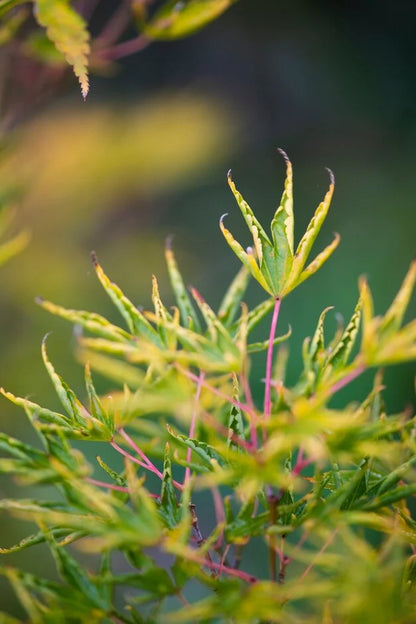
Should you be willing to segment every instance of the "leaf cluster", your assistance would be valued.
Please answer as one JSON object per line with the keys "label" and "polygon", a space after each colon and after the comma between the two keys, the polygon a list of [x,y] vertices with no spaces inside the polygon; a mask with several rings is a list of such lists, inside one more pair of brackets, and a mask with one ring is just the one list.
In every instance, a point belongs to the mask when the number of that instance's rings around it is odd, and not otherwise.
{"label": "leaf cluster", "polygon": [[[68,64],[72,69],[79,82],[83,99],[87,97],[89,89],[89,71],[91,67],[103,70],[103,66],[110,61],[139,50],[154,41],[178,39],[191,35],[217,18],[232,5],[235,0],[187,0],[179,2],[175,0],[166,0],[156,8],[152,7],[153,0],[132,0],[125,2],[116,10],[100,33],[93,38],[88,22],[89,7],[84,7],[85,16],[81,12],[83,8],[75,6],[68,0],[0,0],[0,45],[19,39],[24,24],[28,21],[31,11],[41,29],[31,33],[24,43],[25,51],[45,63],[55,65],[63,62]],[[125,41],[119,42],[120,37],[128,27],[138,31],[135,38]]]}
{"label": "leaf cluster", "polygon": [[[329,307],[320,314],[314,334],[303,342],[303,369],[291,387],[284,382],[284,351],[281,347],[272,369],[274,345],[290,338],[290,331],[278,339],[275,330],[281,300],[318,269],[334,250],[339,238],[307,265],[308,256],[330,207],[334,182],[316,211],[295,252],[293,242],[292,167],[285,154],[287,173],[284,194],[272,221],[270,238],[230,180],[230,186],[253,237],[253,250],[244,251],[222,224],[222,233],[243,264],[215,311],[196,289],[187,290],[170,244],[166,247],[166,261],[176,303],[168,308],[161,299],[156,276],[152,282],[153,310],[140,310],[108,276],[93,253],[93,264],[99,281],[121,315],[122,325],[113,324],[100,314],[65,308],[40,298],[42,308],[78,326],[78,356],[85,365],[85,399],[76,395],[51,364],[43,341],[42,359],[63,409],[59,413],[2,390],[4,396],[24,409],[40,440],[37,448],[2,433],[0,472],[14,476],[19,483],[53,487],[56,495],[37,499],[13,498],[0,501],[0,508],[35,525],[34,533],[0,552],[4,555],[42,543],[52,552],[60,577],[59,583],[3,564],[0,573],[6,576],[32,622],[67,622],[70,608],[72,621],[105,622],[359,622],[410,622],[416,617],[414,588],[416,531],[410,505],[415,492],[415,418],[411,411],[387,415],[382,396],[382,373],[376,368],[415,358],[415,323],[403,324],[416,277],[416,263],[412,265],[385,316],[375,316],[368,282],[360,279],[359,298],[349,321],[328,340],[324,327]],[[334,409],[332,396],[370,367],[376,371],[366,400]],[[250,352],[266,349],[265,406],[254,405],[250,388]],[[242,302],[251,276],[267,293],[267,299],[251,310]],[[114,454],[92,460],[80,450],[87,440],[106,445]],[[264,342],[250,342],[251,331],[273,310],[271,330]],[[91,370],[108,377],[116,389],[104,397],[97,394]],[[77,552],[98,555],[99,565],[88,571],[79,562]],[[252,546],[260,553],[260,568],[248,556]],[[204,597],[194,599],[195,583]],[[113,565],[117,554],[124,567]]]}

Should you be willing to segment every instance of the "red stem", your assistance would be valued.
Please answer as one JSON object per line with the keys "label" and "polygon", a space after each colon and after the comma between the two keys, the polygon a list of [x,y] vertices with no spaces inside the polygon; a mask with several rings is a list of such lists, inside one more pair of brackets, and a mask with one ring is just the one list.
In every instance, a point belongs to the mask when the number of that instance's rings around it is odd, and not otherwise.
{"label": "red stem", "polygon": [[271,378],[272,374],[273,352],[273,344],[275,336],[280,307],[281,300],[277,297],[275,301],[269,336],[269,341],[267,353],[266,366],[265,388],[264,407],[264,418],[269,419],[271,412]]}

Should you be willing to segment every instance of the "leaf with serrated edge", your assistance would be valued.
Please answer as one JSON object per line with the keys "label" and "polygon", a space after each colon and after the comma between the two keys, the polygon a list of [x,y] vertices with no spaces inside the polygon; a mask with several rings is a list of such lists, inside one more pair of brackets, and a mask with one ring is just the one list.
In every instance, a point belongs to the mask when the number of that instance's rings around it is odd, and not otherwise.
{"label": "leaf with serrated edge", "polygon": [[334,189],[334,177],[332,171],[328,170],[330,177],[330,184],[329,189],[326,194],[323,201],[319,205],[306,230],[297,247],[293,262],[293,269],[295,273],[299,275],[303,269],[313,245],[317,237],[328,212],[332,198]]}
{"label": "leaf with serrated edge", "polygon": [[45,27],[48,37],[54,44],[59,51],[63,53],[68,63],[72,66],[73,70],[79,81],[83,98],[86,98],[89,90],[88,67],[88,56],[90,52],[90,37],[85,20],[70,6],[68,0],[34,0],[34,10],[35,18],[41,26]]}
{"label": "leaf with serrated edge", "polygon": [[[250,353],[258,352],[266,350],[269,346],[269,340],[253,343],[247,345],[247,352]],[[289,327],[288,332],[282,336],[276,337],[273,341],[273,347],[287,340],[291,336],[292,330],[290,326]]]}
{"label": "leaf with serrated edge", "polygon": [[37,296],[36,302],[44,309],[57,316],[76,324],[80,325],[90,332],[111,340],[119,340],[125,342],[131,342],[133,336],[121,328],[112,324],[104,317],[98,314],[80,310],[68,309],[43,299]]}
{"label": "leaf with serrated edge", "polygon": [[228,244],[246,268],[250,271],[253,276],[265,290],[271,294],[270,288],[262,274],[256,262],[252,252],[248,254],[239,243],[234,238],[229,230],[224,226],[223,221],[226,215],[225,213],[220,220],[220,228]]}
{"label": "leaf with serrated edge", "polygon": [[200,331],[200,325],[198,317],[183,281],[182,276],[179,270],[169,239],[166,244],[165,253],[166,261],[171,284],[175,296],[176,302],[179,308],[183,325],[189,328],[191,320],[194,329],[198,332]]}
{"label": "leaf with serrated edge", "polygon": [[280,284],[285,282],[289,275],[292,267],[293,257],[294,224],[293,205],[292,167],[289,159],[283,150],[279,150],[285,159],[287,172],[284,191],[282,196],[280,205],[275,213],[271,223],[271,229],[274,247],[275,256],[274,260],[276,267],[279,267],[279,275],[278,280]]}
{"label": "leaf with serrated edge", "polygon": [[[319,270],[336,249],[341,239],[340,238],[339,234],[335,233],[333,241],[321,252],[314,259],[298,276],[288,280],[283,289],[282,296],[287,295],[292,290]],[[293,269],[293,274],[295,277],[294,267]]]}
{"label": "leaf with serrated edge", "polygon": [[218,317],[226,327],[233,323],[234,318],[248,285],[250,277],[250,273],[245,266],[242,266],[228,288],[223,298],[218,311]]}
{"label": "leaf with serrated edge", "polygon": [[96,255],[92,252],[91,257],[96,273],[103,287],[125,320],[130,332],[137,336],[143,336],[148,338],[158,346],[162,348],[162,344],[156,330],[151,325],[144,316],[123,293],[120,288],[107,277],[97,259]]}
{"label": "leaf with serrated edge", "polygon": [[46,348],[46,340],[47,336],[45,336],[42,342],[42,357],[46,368],[54,386],[60,401],[69,416],[73,422],[84,427],[86,426],[86,418],[87,412],[72,390],[62,379],[56,372],[47,355]]}
{"label": "leaf with serrated edge", "polygon": [[416,260],[412,262],[400,288],[394,300],[381,321],[379,328],[379,332],[382,334],[392,334],[400,328],[402,322],[412,294],[416,279]]}
{"label": "leaf with serrated edge", "polygon": [[359,329],[361,319],[362,303],[361,297],[360,297],[355,308],[352,316],[347,326],[338,343],[329,357],[326,365],[330,365],[334,367],[341,367],[345,366],[355,342]]}

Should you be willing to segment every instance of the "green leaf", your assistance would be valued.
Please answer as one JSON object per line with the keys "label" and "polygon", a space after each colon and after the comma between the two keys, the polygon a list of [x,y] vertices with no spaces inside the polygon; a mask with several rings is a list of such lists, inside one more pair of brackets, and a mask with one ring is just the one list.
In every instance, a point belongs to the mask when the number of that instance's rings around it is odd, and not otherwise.
{"label": "green leaf", "polygon": [[180,38],[188,36],[199,30],[217,18],[237,0],[187,0],[183,2],[179,2],[176,0],[170,0],[164,4],[148,22],[140,22],[141,28],[146,35],[154,39],[168,40]]}
{"label": "green leaf", "polygon": [[281,267],[281,280],[285,280],[289,276],[293,261],[294,229],[293,200],[292,166],[290,161],[286,154],[283,150],[279,150],[285,159],[287,172],[284,191],[281,200],[280,205],[275,213],[271,223],[271,229],[276,257],[276,261]]}
{"label": "green leaf", "polygon": [[225,327],[229,327],[233,322],[239,306],[240,306],[242,298],[247,288],[250,277],[250,273],[246,267],[242,266],[228,288],[219,307],[218,313],[218,317]]}
{"label": "green leaf", "polygon": [[393,334],[398,331],[403,321],[403,319],[410,301],[413,290],[416,280],[416,260],[411,263],[410,267],[396,296],[383,318],[380,324],[379,330],[383,337]]}
{"label": "green leaf", "polygon": [[104,408],[100,399],[95,389],[92,379],[90,367],[88,363],[85,364],[85,382],[89,400],[89,410],[93,417],[104,425],[108,430],[112,436],[114,432],[114,419]]}
{"label": "green leaf", "polygon": [[92,252],[91,256],[96,273],[103,287],[123,317],[128,327],[130,332],[136,336],[144,336],[159,347],[163,346],[156,330],[151,325],[144,316],[124,294],[121,290],[115,283],[111,282],[98,262],[96,255]]}
{"label": "green leaf", "polygon": [[306,230],[297,247],[293,262],[293,268],[296,272],[299,275],[303,269],[313,245],[319,233],[323,223],[327,215],[333,195],[335,181],[332,171],[328,170],[330,177],[330,184],[329,189],[326,194],[323,201],[319,205]]}
{"label": "green leaf", "polygon": [[169,444],[166,442],[163,469],[163,475],[160,500],[160,504],[163,515],[171,528],[175,527],[178,521],[179,512],[177,499],[173,482],[172,471],[171,456]]}
{"label": "green leaf", "polygon": [[84,571],[80,564],[68,553],[66,549],[58,545],[50,532],[46,530],[45,536],[55,560],[61,577],[72,587],[77,588],[83,596],[84,596],[96,607],[104,610],[108,609],[109,605],[90,578]]}
{"label": "green leaf", "polygon": [[175,433],[171,427],[167,426],[168,433],[182,446],[189,448],[202,460],[204,465],[208,467],[210,470],[214,470],[214,464],[218,463],[222,464],[224,461],[223,457],[216,451],[214,447],[204,442],[188,437],[184,435]]}
{"label": "green leaf", "polygon": [[168,240],[166,245],[165,252],[166,261],[171,284],[175,296],[176,302],[179,308],[181,315],[181,319],[184,326],[193,329],[197,332],[201,331],[199,320],[182,278],[181,274],[178,268],[173,251]]}
{"label": "green leaf", "polygon": [[359,329],[361,319],[362,305],[362,299],[360,297],[357,303],[352,316],[348,324],[339,341],[328,358],[328,360],[325,366],[329,365],[335,369],[343,367],[346,365],[352,349],[355,343]]}
{"label": "green leaf", "polygon": [[46,300],[38,296],[35,301],[44,309],[55,315],[65,319],[72,323],[80,325],[88,331],[104,338],[111,340],[124,342],[130,344],[132,343],[133,336],[119,327],[112,324],[105,318],[98,314],[80,310],[67,309]]}
{"label": "green leaf", "polygon": [[73,70],[79,81],[83,98],[86,98],[89,90],[88,67],[88,56],[90,52],[90,36],[84,19],[72,8],[67,0],[34,0],[34,11],[35,17],[39,24],[45,28],[48,36],[55,45],[58,50],[64,55],[68,63],[72,66]]}
{"label": "green leaf", "polygon": [[[269,340],[253,343],[247,345],[247,353],[251,353],[258,352],[266,350],[269,346]],[[281,336],[276,337],[273,341],[273,346],[280,344],[285,341],[291,336],[292,332],[292,328],[289,326],[288,332]]]}
{"label": "green leaf", "polygon": [[0,266],[7,262],[11,258],[20,253],[27,245],[29,241],[30,236],[28,231],[24,230],[18,234],[13,238],[1,244],[0,245]]}

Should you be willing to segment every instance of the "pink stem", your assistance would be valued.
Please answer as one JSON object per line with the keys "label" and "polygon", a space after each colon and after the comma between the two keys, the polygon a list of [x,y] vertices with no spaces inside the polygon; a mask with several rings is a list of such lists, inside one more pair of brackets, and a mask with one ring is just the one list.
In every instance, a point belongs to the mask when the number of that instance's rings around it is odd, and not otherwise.
{"label": "pink stem", "polygon": [[271,411],[271,381],[273,357],[273,344],[275,336],[280,307],[281,300],[277,297],[275,301],[269,337],[269,341],[267,353],[266,366],[265,391],[264,404],[264,415],[267,420],[270,417]]}
{"label": "pink stem", "polygon": [[97,486],[106,488],[118,491],[127,492],[129,492],[129,488],[112,484],[107,483],[90,478],[86,478],[86,481],[89,483]]}
{"label": "pink stem", "polygon": [[314,460],[312,459],[304,458],[304,454],[303,449],[301,446],[298,451],[297,460],[296,458],[296,463],[292,471],[292,475],[297,475],[307,466],[311,464]]}
{"label": "pink stem", "polygon": [[250,416],[255,418],[254,410],[248,405],[240,402],[227,395],[216,388],[212,386],[208,383],[204,381],[200,382],[199,377],[188,371],[176,363],[175,366],[179,372],[180,372],[190,379],[198,383],[201,383],[202,387],[203,387],[209,390],[213,393],[239,408]]}
{"label": "pink stem", "polygon": [[155,473],[156,475],[157,473],[160,478],[163,478],[161,473],[155,469],[156,470],[151,469],[149,465],[139,460],[130,454],[121,447],[118,445],[113,441],[110,443],[112,447],[124,456],[135,463],[148,470]]}
{"label": "pink stem", "polygon": [[251,575],[239,570],[225,566],[223,564],[210,561],[206,559],[202,560],[198,557],[192,558],[191,560],[202,565],[211,569],[217,570],[221,573],[224,572],[229,575],[234,576],[243,580],[249,583],[254,583],[258,580],[255,576]]}
{"label": "pink stem", "polygon": [[[216,520],[216,525],[218,526],[224,523],[226,519],[225,516],[225,512],[223,504],[223,500],[217,486],[213,486],[211,489],[211,493],[213,498]],[[215,545],[215,548],[219,548],[222,544],[223,540],[224,531],[222,530],[219,536]]]}
{"label": "pink stem", "polygon": [[[155,474],[163,481],[163,475],[154,465],[142,452],[139,448],[129,436],[124,431],[124,436],[126,440],[130,443],[133,449],[141,455],[139,456],[144,456],[144,461],[140,461],[122,448],[113,441],[110,443],[112,447],[124,456],[147,470]],[[173,480],[173,484],[177,489],[182,490],[183,488],[182,484],[178,483],[177,481]]]}
{"label": "pink stem", "polygon": [[365,364],[360,364],[352,371],[343,378],[341,379],[332,386],[329,391],[330,395],[335,393],[348,384],[364,372],[366,368]]}
{"label": "pink stem", "polygon": [[[188,438],[194,438],[198,411],[199,406],[199,402],[201,391],[203,381],[205,376],[203,372],[200,372],[195,398],[192,416],[190,425],[189,434]],[[188,465],[185,470],[184,485],[189,481],[191,474],[191,470]],[[187,452],[186,460],[189,464],[191,462],[192,450],[189,446]]]}
{"label": "pink stem", "polygon": [[153,471],[156,471],[156,469],[152,462],[149,459],[141,450],[132,439],[125,431],[122,427],[118,432],[133,449]]}

